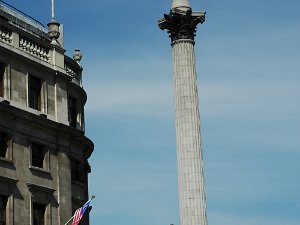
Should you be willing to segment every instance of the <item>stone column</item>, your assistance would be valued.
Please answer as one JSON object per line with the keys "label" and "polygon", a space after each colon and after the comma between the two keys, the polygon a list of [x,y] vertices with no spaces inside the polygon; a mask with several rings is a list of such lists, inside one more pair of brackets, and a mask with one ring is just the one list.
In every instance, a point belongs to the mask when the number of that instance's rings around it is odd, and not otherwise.
{"label": "stone column", "polygon": [[59,149],[58,152],[57,156],[58,162],[58,184],[59,212],[58,212],[60,224],[63,225],[71,218],[72,214],[72,206],[71,183],[70,160],[67,151],[66,151]]}
{"label": "stone column", "polygon": [[203,164],[201,145],[200,122],[198,100],[197,81],[195,65],[194,38],[197,24],[205,21],[205,13],[193,13],[190,9],[185,12],[181,10],[172,9],[169,15],[165,15],[165,17],[158,22],[161,29],[167,29],[172,41],[173,55],[173,69],[174,77],[175,99],[176,127],[177,160],[178,166],[180,213],[181,225],[207,225],[206,209],[204,183]]}

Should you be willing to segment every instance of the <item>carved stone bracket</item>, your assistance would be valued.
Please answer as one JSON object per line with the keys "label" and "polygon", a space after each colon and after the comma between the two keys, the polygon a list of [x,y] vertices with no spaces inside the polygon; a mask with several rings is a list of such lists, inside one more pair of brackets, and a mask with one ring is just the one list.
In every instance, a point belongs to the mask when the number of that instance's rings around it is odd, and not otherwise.
{"label": "carved stone bracket", "polygon": [[55,191],[55,189],[48,187],[46,187],[39,185],[31,183],[28,182],[27,184],[28,188],[30,191],[34,200],[35,201],[44,204],[48,204],[50,203],[53,196],[53,194]]}
{"label": "carved stone bracket", "polygon": [[14,185],[19,181],[13,178],[9,177],[0,176],[0,181],[4,181],[3,182],[11,184],[12,185]]}
{"label": "carved stone bracket", "polygon": [[171,10],[169,14],[165,14],[163,18],[158,21],[158,24],[161,30],[163,30],[167,29],[172,42],[181,39],[186,39],[193,40],[196,35],[196,32],[197,26],[200,22],[202,24],[205,20],[205,12],[193,12],[189,10],[185,12],[181,11],[173,11]]}
{"label": "carved stone bracket", "polygon": [[45,187],[40,185],[38,185],[31,183],[28,182],[27,185],[30,191],[35,192],[41,192],[46,193],[50,195],[52,195],[55,191],[55,189],[49,187]]}

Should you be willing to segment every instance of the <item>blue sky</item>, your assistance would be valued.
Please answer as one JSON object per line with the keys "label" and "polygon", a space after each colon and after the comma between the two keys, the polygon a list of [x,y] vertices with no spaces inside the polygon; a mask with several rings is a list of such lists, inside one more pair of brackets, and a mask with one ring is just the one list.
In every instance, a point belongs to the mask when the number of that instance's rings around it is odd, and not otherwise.
{"label": "blue sky", "polygon": [[[193,10],[207,10],[206,22],[198,28],[196,43],[197,66],[206,186],[208,219],[210,225],[299,225],[300,219],[300,87],[300,0],[204,0],[198,1],[190,0]],[[83,51],[84,87],[88,94],[88,101],[86,105],[86,134],[95,142],[95,150],[91,158],[90,194],[96,194],[91,215],[91,224],[120,225],[179,225],[176,157],[171,48],[167,33],[158,29],[156,21],[169,12],[171,1],[116,0],[104,1],[88,0],[84,1],[56,0],[56,19],[64,24],[65,47],[69,56],[76,47]],[[6,0],[45,24],[51,19],[50,1],[20,1]]]}

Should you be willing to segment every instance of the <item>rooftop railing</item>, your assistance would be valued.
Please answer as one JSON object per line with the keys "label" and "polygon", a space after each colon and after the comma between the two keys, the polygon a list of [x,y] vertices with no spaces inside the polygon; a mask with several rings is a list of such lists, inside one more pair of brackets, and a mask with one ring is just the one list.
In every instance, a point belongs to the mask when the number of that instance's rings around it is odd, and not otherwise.
{"label": "rooftop railing", "polygon": [[[2,0],[0,0],[0,16],[3,15],[8,20],[0,20],[0,42],[6,43],[7,45],[45,62],[52,64],[56,64],[52,61],[54,60],[53,53],[54,49],[50,39],[47,34],[48,30],[38,21],[17,9]],[[82,87],[82,82],[81,78],[82,74],[82,69],[80,65],[73,59],[65,55],[64,58],[64,65],[60,66],[65,68],[66,74],[72,77],[72,82]],[[34,27],[37,35],[32,35],[32,30],[30,26]],[[23,26],[25,22],[26,23],[27,28]],[[24,32],[24,28],[26,32]]]}
{"label": "rooftop railing", "polygon": [[80,87],[82,84],[81,75],[82,69],[78,64],[78,63],[71,58],[67,56],[65,56],[65,69],[68,75],[72,77],[72,81],[79,85]]}
{"label": "rooftop railing", "polygon": [[42,23],[30,16],[18,9],[9,4],[2,0],[0,0],[0,6],[1,10],[23,21],[24,21],[29,24],[45,32],[47,32],[47,30]]}

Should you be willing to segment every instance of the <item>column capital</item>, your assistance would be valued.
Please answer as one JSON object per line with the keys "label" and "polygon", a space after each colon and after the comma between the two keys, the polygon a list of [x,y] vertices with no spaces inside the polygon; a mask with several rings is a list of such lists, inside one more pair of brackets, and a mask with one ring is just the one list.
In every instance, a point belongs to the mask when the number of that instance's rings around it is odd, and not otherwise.
{"label": "column capital", "polygon": [[169,14],[164,14],[164,18],[160,19],[158,22],[158,26],[159,26],[161,30],[163,30],[167,29],[170,37],[172,41],[173,42],[180,39],[185,39],[194,40],[194,38],[196,34],[197,25],[200,23],[204,23],[205,19],[205,12],[192,12],[192,10],[188,10],[185,12],[180,10],[174,9],[176,10],[171,10]]}

